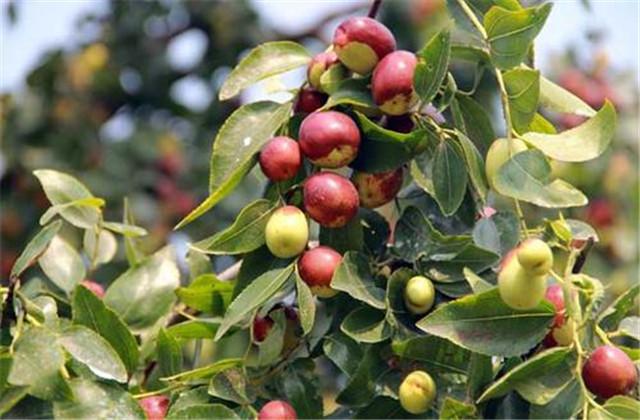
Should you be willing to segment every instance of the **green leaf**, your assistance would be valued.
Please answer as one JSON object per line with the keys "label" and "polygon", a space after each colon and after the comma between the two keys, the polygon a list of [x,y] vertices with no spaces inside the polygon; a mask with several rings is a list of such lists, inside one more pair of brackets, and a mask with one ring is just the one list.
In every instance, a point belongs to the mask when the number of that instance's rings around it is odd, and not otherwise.
{"label": "green leaf", "polygon": [[493,284],[485,280],[481,277],[476,274],[469,268],[465,267],[463,271],[464,276],[474,293],[478,294],[489,290],[495,287]]}
{"label": "green leaf", "polygon": [[292,106],[290,102],[282,104],[268,101],[264,101],[244,105],[237,109],[226,121],[218,132],[213,144],[210,167],[209,197],[204,201],[178,224],[175,229],[181,228],[207,212],[234,189],[255,164],[255,157],[267,141],[271,138],[278,128],[286,122],[290,115]]}
{"label": "green leaf", "polygon": [[273,325],[269,330],[266,337],[261,343],[257,344],[257,352],[253,354],[251,358],[246,362],[247,366],[255,367],[268,366],[274,364],[280,357],[283,351],[284,339],[286,325],[283,310],[277,310],[270,313],[270,316],[273,321]]}
{"label": "green leaf", "polygon": [[210,339],[214,338],[221,321],[218,319],[210,320],[199,318],[200,319],[182,322],[169,327],[168,332],[175,337],[181,339],[203,339],[205,338]]}
{"label": "green leaf", "polygon": [[70,382],[75,398],[73,401],[65,402],[58,402],[54,403],[54,418],[60,418],[85,419],[89,420],[104,419],[145,419],[145,415],[138,403],[130,394],[121,388],[108,383],[92,382],[86,379],[76,378]]}
{"label": "green leaf", "polygon": [[616,395],[607,400],[603,406],[593,409],[589,414],[589,419],[599,420],[602,419],[629,419],[638,418],[640,415],[640,402],[630,397],[622,395]]}
{"label": "green leaf", "polygon": [[390,234],[390,230],[389,223],[386,218],[376,211],[374,210],[364,208],[360,208],[358,212],[358,216],[363,234],[363,239],[365,251],[372,255],[380,255],[386,249]]}
{"label": "green leaf", "polygon": [[463,250],[467,245],[471,243],[471,237],[464,235],[445,235],[436,229],[418,208],[411,206],[406,208],[397,222],[394,235],[394,253],[404,260],[410,261],[414,261],[422,257],[437,260],[444,260],[451,259]]}
{"label": "green leaf", "polygon": [[[532,385],[545,375],[552,375],[557,378],[564,379],[563,375],[558,375],[561,366],[566,363],[567,358],[572,350],[567,347],[558,347],[543,351],[512,369],[486,389],[482,395],[478,398],[478,403],[503,396],[513,389],[530,389]],[[539,404],[543,404],[552,400],[562,388],[556,390],[552,389],[547,389],[548,395],[537,395],[538,399],[535,402]]]}
{"label": "green leaf", "polygon": [[538,105],[540,86],[540,75],[539,71],[519,68],[504,72],[503,76],[511,112],[511,119],[513,126],[518,133],[526,132],[536,113]]}
{"label": "green leaf", "polygon": [[591,117],[596,114],[596,111],[583,101],[572,93],[552,82],[544,77],[540,77],[540,104],[543,106],[560,113],[568,113],[587,117]]}
{"label": "green leaf", "polygon": [[247,254],[243,258],[235,284],[233,294],[234,298],[238,296],[242,290],[258,277],[271,270],[287,268],[292,263],[293,259],[285,259],[275,258],[265,245],[254,251]]}
{"label": "green leaf", "polygon": [[308,285],[296,273],[296,292],[300,322],[304,335],[308,334],[314,327],[316,306],[312,293]]}
{"label": "green leaf", "polygon": [[619,328],[620,332],[625,336],[630,337],[640,342],[640,317],[636,316],[631,316],[633,317],[628,317],[623,319],[620,323]]}
{"label": "green leaf", "polygon": [[454,344],[447,340],[433,335],[426,336],[418,336],[402,341],[394,341],[392,344],[392,349],[395,354],[403,358],[419,361],[426,364],[435,370],[462,374],[466,373],[471,353],[467,350]]}
{"label": "green leaf", "polygon": [[58,341],[71,356],[88,367],[93,373],[99,377],[124,383],[128,380],[127,371],[119,355],[105,339],[87,327],[77,325],[69,328],[63,331]]}
{"label": "green leaf", "polygon": [[162,378],[160,379],[164,381],[175,382],[181,382],[196,381],[207,378],[211,378],[218,373],[231,368],[239,366],[243,363],[243,359],[239,358],[229,358],[225,359],[221,359],[211,364],[195,369],[187,371],[184,371],[170,377]]}
{"label": "green leaf", "polygon": [[131,224],[122,223],[116,222],[103,222],[102,227],[111,231],[119,234],[126,237],[135,237],[144,236],[148,234],[147,230],[141,227]]}
{"label": "green leaf", "polygon": [[440,420],[449,420],[466,419],[477,418],[477,414],[475,406],[457,400],[447,396],[444,401],[440,410]]}
{"label": "green leaf", "polygon": [[116,311],[129,326],[135,330],[139,331],[151,326],[158,320],[169,312],[175,299],[175,291],[180,284],[180,275],[172,249],[167,246],[146,259],[136,267],[131,268],[121,275],[109,286],[104,297],[104,302]]}
{"label": "green leaf", "polygon": [[328,246],[340,253],[343,253],[347,251],[363,251],[364,233],[361,219],[359,215],[355,215],[345,226],[337,228],[330,228],[320,227],[319,238],[319,243],[322,245]]}
{"label": "green leaf", "polygon": [[248,385],[246,376],[240,368],[232,368],[221,372],[212,377],[209,383],[208,392],[209,395],[239,404],[250,404],[255,398],[255,391]]}
{"label": "green leaf", "polygon": [[[33,172],[38,179],[49,201],[54,205],[63,205],[72,202],[85,202],[80,200],[95,198],[87,188],[79,181],[75,178],[67,174],[58,171],[42,169]],[[93,227],[99,222],[101,213],[99,209],[93,206],[81,205],[74,205],[72,206],[59,208],[59,214],[68,222],[77,227],[87,229]]]}
{"label": "green leaf", "polygon": [[507,211],[507,212],[500,211],[490,217],[484,217],[478,220],[474,226],[472,235],[475,243],[480,246],[501,255],[505,255],[509,251],[517,245],[520,235],[519,220],[515,213]]}
{"label": "green leaf", "polygon": [[367,153],[360,153],[350,166],[357,170],[372,173],[384,172],[398,168],[412,159],[429,143],[433,141],[432,134],[426,129],[418,129],[405,134],[383,128],[372,121],[362,113],[356,112],[358,122],[362,132],[362,141],[359,148]]}
{"label": "green leaf", "polygon": [[[336,103],[350,103],[358,106],[360,103],[357,98],[360,94],[365,95],[369,93],[366,107],[369,104],[374,105],[369,90],[363,84],[363,80],[348,78],[349,74],[349,70],[343,65],[338,64],[332,65],[320,77],[320,90],[330,95],[337,94],[334,98],[334,106]],[[352,99],[356,99],[356,103],[349,101],[342,102],[342,99],[346,99],[351,96],[348,94],[344,95],[351,88],[348,86],[360,86],[359,93],[356,87],[356,94]],[[330,102],[332,98],[328,98]]]}
{"label": "green leaf", "polygon": [[179,410],[172,411],[172,416],[166,419],[213,419],[230,420],[241,419],[234,411],[222,404],[199,404],[195,405],[191,405]]}
{"label": "green leaf", "polygon": [[101,207],[104,207],[105,203],[104,199],[93,197],[84,198],[67,202],[63,204],[53,205],[47,209],[45,213],[41,217],[39,221],[40,225],[45,225],[53,218],[57,215],[64,209],[71,207],[93,207],[99,211]]}
{"label": "green leaf", "polygon": [[294,271],[294,265],[292,264],[283,269],[277,269],[268,271],[258,277],[243,290],[231,303],[226,312],[223,320],[215,336],[215,340],[219,340],[228,330],[231,327],[240,321],[247,315],[265,302],[278,291],[279,291]]}
{"label": "green leaf", "polygon": [[330,359],[338,368],[348,376],[351,376],[357,370],[359,361],[363,355],[363,347],[340,331],[334,331],[331,335],[325,336],[323,344],[323,351],[326,357]]}
{"label": "green leaf", "polygon": [[38,260],[39,265],[50,280],[64,291],[70,293],[77,284],[85,278],[86,272],[84,264],[81,257],[75,249],[59,236],[55,236],[50,242],[46,250]]}
{"label": "green leaf", "polygon": [[616,133],[617,118],[615,109],[610,102],[606,101],[603,107],[594,116],[575,128],[556,134],[548,134],[532,132],[526,133],[522,137],[525,141],[542,151],[546,155],[557,160],[569,162],[582,162],[594,159],[599,156],[608,148],[609,144]]}
{"label": "green leaf", "polygon": [[542,28],[551,10],[551,4],[546,3],[538,7],[512,11],[496,6],[492,7],[484,16],[483,24],[487,33],[491,57],[496,66],[503,70],[519,65],[525,58],[534,39]]}
{"label": "green leaf", "polygon": [[[145,253],[141,250],[137,240],[131,236],[125,235],[124,239],[125,249],[125,253],[130,266],[134,266],[138,264],[144,257]],[[124,199],[123,220],[123,225],[134,225],[135,223],[134,217],[127,198]]]}
{"label": "green leaf", "polygon": [[370,270],[368,258],[364,254],[350,251],[345,253],[341,262],[336,270],[332,279],[331,288],[348,293],[352,297],[378,309],[385,309],[384,298],[385,291],[376,286]]}
{"label": "green leaf", "polygon": [[584,194],[568,183],[559,179],[551,181],[552,170],[549,163],[541,152],[536,150],[528,150],[517,154],[500,167],[494,179],[495,188],[500,194],[531,203],[541,207],[554,208],[561,208],[581,206],[587,204],[588,200]]}
{"label": "green leaf", "polygon": [[447,70],[450,52],[450,34],[448,30],[443,30],[432,37],[422,49],[417,53],[418,63],[415,69],[414,78],[414,88],[423,103],[429,103],[435,96],[446,74]]}
{"label": "green leaf", "polygon": [[503,356],[515,356],[525,353],[542,340],[546,333],[555,313],[552,305],[548,302],[543,300],[537,307],[527,311],[518,311],[507,306],[500,297],[497,289],[493,289],[483,293],[467,296],[441,306],[417,323],[417,327],[426,332],[449,340],[472,351],[488,355]]}
{"label": "green leaf", "polygon": [[[376,105],[372,97],[370,88],[368,88],[369,79],[357,79],[349,78],[334,84],[330,87],[331,92],[329,98],[324,106],[319,110],[324,110],[332,108],[339,105],[350,105],[368,109],[376,109]],[[339,72],[343,71],[339,66],[333,66],[334,71]],[[326,86],[326,77],[331,76],[331,69],[326,73],[325,82]]]}
{"label": "green leaf", "polygon": [[610,331],[615,330],[626,315],[635,305],[635,300],[640,292],[640,285],[635,285],[626,291],[621,295],[605,309],[602,312],[598,317],[597,322],[605,331]]}
{"label": "green leaf", "polygon": [[42,327],[30,327],[24,331],[15,344],[12,364],[8,379],[9,384],[29,387],[28,393],[38,398],[49,400],[63,400],[73,398],[72,390],[61,374],[61,370],[64,365],[64,354],[61,347],[56,342],[56,337],[53,333]]}
{"label": "green leaf", "polygon": [[85,230],[83,238],[83,248],[90,261],[95,265],[104,264],[110,262],[117,252],[117,242],[115,236],[107,230],[102,229],[99,232],[93,229],[89,230]]}
{"label": "green leaf", "polygon": [[486,200],[489,187],[487,181],[484,161],[474,143],[466,136],[458,131],[456,136],[461,147],[466,165],[469,178],[475,190],[482,200]]}
{"label": "green leaf", "polygon": [[487,385],[493,381],[494,375],[492,357],[487,355],[483,355],[478,353],[471,353],[469,363],[467,374],[467,380],[466,393],[468,400],[475,401],[481,392]]}
{"label": "green leaf", "polygon": [[[320,392],[319,379],[314,372],[304,369],[298,368],[298,363],[289,368],[282,375],[280,388],[282,389],[282,394],[286,395],[288,402],[292,405],[299,419],[314,419],[323,417],[323,401]],[[314,363],[311,363],[312,368]]]}
{"label": "green leaf", "polygon": [[210,402],[211,398],[207,392],[207,386],[200,386],[184,391],[177,391],[175,400],[171,404],[167,413],[166,418],[170,418],[174,417],[174,413],[187,407],[195,405],[206,404]]}
{"label": "green leaf", "polygon": [[157,346],[158,362],[161,376],[164,377],[170,376],[179,373],[182,369],[182,353],[181,346],[173,335],[164,329],[160,329],[157,338]]}
{"label": "green leaf", "polygon": [[548,134],[556,134],[557,131],[554,125],[540,114],[536,112],[527,130],[525,131],[534,132]]}
{"label": "green leaf", "polygon": [[305,65],[309,62],[310,58],[309,54],[303,46],[294,42],[288,41],[276,41],[262,44],[253,49],[246,57],[244,57],[227,78],[220,89],[219,98],[222,101],[229,99],[237,95],[241,90],[261,80],[296,68]]}
{"label": "green leaf", "polygon": [[195,279],[188,287],[180,287],[175,291],[181,302],[194,309],[214,315],[218,316],[223,314],[231,301],[234,287],[232,282],[219,280],[214,274],[203,274]]}
{"label": "green leaf", "polygon": [[361,307],[354,310],[346,316],[341,325],[340,330],[353,339],[361,343],[375,343],[383,341],[387,339],[391,336],[392,330],[385,320],[385,313],[369,307]]}
{"label": "green leaf", "polygon": [[442,141],[437,147],[433,159],[431,167],[434,192],[434,197],[438,203],[442,212],[445,216],[452,215],[458,208],[462,202],[466,191],[467,181],[467,176],[465,162],[454,147],[447,141]]}
{"label": "green leaf", "polygon": [[58,232],[62,225],[62,221],[57,221],[39,230],[37,235],[32,238],[14,264],[11,270],[10,277],[18,277],[38,259],[42,253],[46,251],[48,245]]}
{"label": "green leaf", "polygon": [[472,140],[479,150],[482,156],[486,155],[487,151],[491,144],[496,139],[496,135],[493,129],[489,115],[487,113],[486,108],[482,106],[471,97],[463,95],[457,95],[452,102],[451,111],[453,115],[456,127],[462,131]]}
{"label": "green leaf", "polygon": [[386,366],[380,358],[380,350],[379,346],[372,345],[366,349],[357,369],[349,379],[346,386],[336,398],[336,402],[342,405],[359,406],[363,406],[369,403],[372,399],[376,392],[376,380],[384,370]]}
{"label": "green leaf", "polygon": [[562,419],[573,418],[582,407],[582,391],[577,379],[573,379],[559,392],[555,398],[546,404],[542,405],[531,404],[530,409],[530,418],[535,419]]}
{"label": "green leaf", "polygon": [[259,199],[249,204],[240,212],[231,226],[224,230],[208,238],[193,244],[192,247],[203,253],[218,255],[233,255],[246,253],[254,250],[265,244],[264,230],[272,212],[275,208],[274,204],[267,200],[263,199]]}
{"label": "green leaf", "polygon": [[109,342],[127,368],[128,373],[134,372],[138,365],[139,353],[136,340],[124,323],[111,309],[106,307],[104,303],[89,290],[82,286],[77,286],[74,292],[72,304],[73,320],[74,324],[83,325],[95,331]]}

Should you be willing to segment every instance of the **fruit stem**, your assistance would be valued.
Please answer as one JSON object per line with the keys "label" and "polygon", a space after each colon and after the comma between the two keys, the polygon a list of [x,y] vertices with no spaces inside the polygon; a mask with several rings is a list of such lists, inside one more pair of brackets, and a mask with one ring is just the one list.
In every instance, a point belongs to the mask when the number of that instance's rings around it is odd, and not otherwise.
{"label": "fruit stem", "polygon": [[382,3],[382,0],[373,0],[372,4],[367,16],[370,18],[375,19],[378,12]]}
{"label": "fruit stem", "polygon": [[152,396],[160,395],[173,390],[177,388],[184,387],[184,385],[179,384],[175,384],[170,386],[160,389],[144,393],[133,395],[134,400],[135,399],[141,399]]}

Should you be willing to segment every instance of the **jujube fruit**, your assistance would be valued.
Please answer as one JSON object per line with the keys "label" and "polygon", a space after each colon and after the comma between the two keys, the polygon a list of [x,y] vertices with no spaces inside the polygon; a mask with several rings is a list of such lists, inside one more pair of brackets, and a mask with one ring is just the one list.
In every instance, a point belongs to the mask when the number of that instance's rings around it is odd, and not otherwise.
{"label": "jujube fruit", "polygon": [[634,364],[627,354],[618,348],[610,345],[604,345],[595,349],[589,357],[583,367],[582,373],[582,377],[588,389],[596,395],[603,398],[609,398],[613,396],[625,394],[632,390],[636,386],[638,379],[638,373]]}
{"label": "jujube fruit", "polygon": [[436,396],[436,384],[430,375],[426,372],[418,370],[412,372],[404,379],[399,388],[399,399],[403,409],[412,414],[421,414],[426,412],[432,404]]}
{"label": "jujube fruit", "polygon": [[257,418],[259,420],[296,420],[297,416],[296,412],[292,406],[286,402],[281,400],[273,400],[264,405],[259,412]]}
{"label": "jujube fruit", "polygon": [[561,285],[556,283],[547,287],[545,294],[545,299],[549,300],[554,305],[555,311],[555,315],[551,330],[544,338],[543,343],[546,347],[553,347],[558,345],[565,346],[569,345],[573,340],[573,330],[571,324],[566,322],[565,317],[565,309],[564,294]]}
{"label": "jujube fruit", "polygon": [[92,280],[86,279],[81,282],[81,285],[88,289],[92,292],[99,298],[103,298],[105,294],[105,292],[104,287],[100,284]]}
{"label": "jujube fruit", "polygon": [[405,305],[410,312],[416,315],[421,315],[427,313],[433,306],[435,299],[435,289],[433,283],[427,278],[423,276],[413,276],[406,284],[404,292],[404,299]]}
{"label": "jujube fruit", "polygon": [[277,257],[282,258],[289,258],[299,254],[304,250],[307,244],[309,235],[308,227],[308,223],[304,213],[295,206],[285,206],[278,209],[272,214],[267,223],[265,230],[265,238],[267,246],[271,253]]}
{"label": "jujube fruit", "polygon": [[338,56],[334,51],[329,51],[317,54],[312,58],[308,66],[307,73],[307,80],[312,87],[317,90],[321,90],[321,78],[323,74],[331,68],[331,67],[340,63]]}
{"label": "jujube fruit", "polygon": [[279,136],[273,138],[267,142],[260,153],[259,161],[261,169],[267,178],[275,182],[287,180],[291,179],[296,176],[302,164],[302,158],[298,142],[288,137],[283,136]]}
{"label": "jujube fruit", "polygon": [[499,138],[492,143],[487,153],[485,165],[485,170],[487,179],[491,187],[495,189],[494,182],[494,178],[500,167],[504,164],[513,156],[519,153],[527,150],[527,146],[522,140],[515,138],[510,140],[505,138]]}
{"label": "jujube fruit", "polygon": [[378,173],[355,172],[351,178],[353,183],[357,189],[361,206],[368,208],[376,208],[393,200],[402,187],[403,181],[403,168],[401,167],[394,170]]}
{"label": "jujube fruit", "polygon": [[513,249],[505,258],[498,275],[498,287],[500,296],[504,303],[513,309],[522,310],[532,309],[540,303],[544,296],[546,288],[546,275],[536,275],[526,271],[520,264],[516,256],[516,249]]}
{"label": "jujube fruit", "polygon": [[310,217],[322,226],[331,228],[335,228],[344,226],[356,215],[359,205],[358,193],[354,185],[347,179],[340,175],[329,172],[321,172],[313,175],[306,180],[303,187],[303,195],[304,207]]}
{"label": "jujube fruit", "polygon": [[323,106],[326,102],[328,98],[326,94],[311,88],[302,88],[298,94],[294,109],[298,113],[308,114],[317,110]]}
{"label": "jujube fruit", "polygon": [[263,317],[255,316],[253,323],[253,338],[256,343],[262,342],[267,336],[274,324],[273,320],[268,316]]}
{"label": "jujube fruit", "polygon": [[353,17],[346,20],[339,25],[334,34],[333,41],[334,50],[337,54],[340,60],[346,67],[355,72],[363,75],[369,73],[378,63],[383,58],[388,54],[395,50],[396,46],[395,38],[389,29],[381,23],[368,17]]}
{"label": "jujube fruit", "polygon": [[385,114],[394,115],[401,115],[407,113],[417,101],[417,96],[413,87],[413,78],[417,61],[416,57],[413,53],[406,51],[396,51],[384,57],[376,67],[373,73],[371,85],[372,93],[374,101]]}
{"label": "jujube fruit", "polygon": [[301,278],[310,288],[315,295],[327,298],[333,296],[339,292],[331,288],[331,281],[336,270],[342,259],[342,255],[330,247],[324,246],[319,246],[305,252],[300,259],[298,263],[298,270]]}
{"label": "jujube fruit", "polygon": [[152,396],[144,398],[139,400],[139,404],[142,408],[148,420],[163,420],[165,417],[168,410],[169,402],[169,398],[164,395],[159,395],[157,396]]}
{"label": "jujube fruit", "polygon": [[537,275],[542,275],[546,274],[551,270],[553,263],[553,254],[549,246],[544,241],[535,238],[525,240],[518,248],[517,255],[518,261],[525,270]]}
{"label": "jujube fruit", "polygon": [[316,112],[309,115],[302,122],[299,132],[299,142],[302,153],[314,164],[326,168],[338,168],[346,165],[356,158],[361,139],[360,132],[354,121],[348,115],[334,111],[327,111],[325,112]]}

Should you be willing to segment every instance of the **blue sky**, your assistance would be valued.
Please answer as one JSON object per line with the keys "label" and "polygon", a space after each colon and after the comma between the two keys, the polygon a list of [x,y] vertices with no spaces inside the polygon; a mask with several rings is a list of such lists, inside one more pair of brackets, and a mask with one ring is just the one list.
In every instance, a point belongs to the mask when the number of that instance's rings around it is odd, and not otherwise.
{"label": "blue sky", "polygon": [[[538,65],[544,70],[550,66],[553,54],[562,52],[567,45],[586,47],[585,28],[604,29],[607,35],[603,47],[609,52],[614,66],[625,69],[640,69],[640,0],[592,0],[592,12],[586,12],[578,0],[558,0],[545,27],[537,40]],[[70,48],[76,38],[73,24],[85,11],[103,11],[107,3],[103,0],[24,0],[20,2],[18,23],[14,26],[8,25],[3,12],[0,28],[0,92],[15,91],[22,85],[26,72],[36,64],[42,53],[51,47],[62,45]],[[349,7],[355,0],[315,0],[311,1],[291,0],[252,0],[266,23],[278,22],[284,32],[295,32],[307,26],[313,25],[315,20],[339,8]]]}

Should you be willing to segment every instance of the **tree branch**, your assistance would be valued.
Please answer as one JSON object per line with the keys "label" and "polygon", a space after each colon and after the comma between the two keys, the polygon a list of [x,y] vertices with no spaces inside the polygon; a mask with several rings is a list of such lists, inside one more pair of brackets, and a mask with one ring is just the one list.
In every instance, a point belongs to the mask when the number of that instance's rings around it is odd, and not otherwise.
{"label": "tree branch", "polygon": [[382,3],[382,0],[373,0],[373,2],[370,9],[368,13],[368,17],[370,18],[375,19],[378,12]]}

